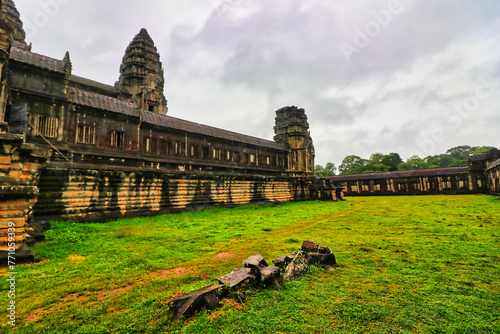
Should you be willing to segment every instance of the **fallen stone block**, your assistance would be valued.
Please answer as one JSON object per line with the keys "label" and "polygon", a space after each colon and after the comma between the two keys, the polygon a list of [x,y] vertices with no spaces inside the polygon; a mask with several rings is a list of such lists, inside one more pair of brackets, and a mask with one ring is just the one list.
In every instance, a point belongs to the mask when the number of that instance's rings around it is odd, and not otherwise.
{"label": "fallen stone block", "polygon": [[279,267],[273,266],[269,266],[264,268],[261,270],[261,281],[264,282],[268,282],[277,278],[280,277],[281,271]]}
{"label": "fallen stone block", "polygon": [[177,297],[169,301],[168,304],[174,314],[174,320],[178,320],[185,315],[190,315],[204,308],[211,310],[216,309],[219,305],[219,303],[224,294],[224,285],[220,284],[215,284]]}
{"label": "fallen stone block", "polygon": [[288,254],[283,256],[282,256],[271,261],[275,264],[275,265],[283,269],[290,263],[295,256],[295,254]]}
{"label": "fallen stone block", "polygon": [[255,267],[259,268],[268,266],[267,262],[265,260],[262,255],[258,254],[256,255],[250,256],[249,258],[243,261],[244,268],[245,267],[251,267],[249,268]]}
{"label": "fallen stone block", "polygon": [[285,270],[284,279],[287,280],[299,277],[306,273],[308,270],[309,261],[306,258],[305,254],[302,250],[298,250],[294,258],[288,265]]}
{"label": "fallen stone block", "polygon": [[307,240],[304,240],[302,245],[301,250],[304,252],[312,252],[316,253],[318,252],[319,244],[315,242]]}
{"label": "fallen stone block", "polygon": [[262,255],[258,254],[253,256],[252,256],[247,259],[243,261],[243,265],[245,268],[249,268],[251,269],[253,274],[256,275],[258,280],[260,281],[262,275],[261,271],[268,266],[267,262],[264,259]]}
{"label": "fallen stone block", "polygon": [[257,279],[256,275],[252,274],[252,268],[244,268],[242,269],[234,269],[231,273],[224,276],[216,279],[219,283],[229,287],[232,290],[235,286],[239,286],[247,282],[252,283]]}
{"label": "fallen stone block", "polygon": [[326,254],[322,253],[306,253],[306,258],[309,262],[309,263],[313,265],[317,264],[322,265],[335,265],[336,261],[335,257],[333,253]]}

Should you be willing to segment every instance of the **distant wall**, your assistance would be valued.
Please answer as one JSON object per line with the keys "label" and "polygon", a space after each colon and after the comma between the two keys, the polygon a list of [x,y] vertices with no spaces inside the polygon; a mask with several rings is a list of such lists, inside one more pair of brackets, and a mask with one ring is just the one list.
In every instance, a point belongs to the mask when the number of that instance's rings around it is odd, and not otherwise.
{"label": "distant wall", "polygon": [[88,168],[84,165],[53,163],[41,174],[39,197],[34,209],[35,220],[41,223],[56,220],[102,221],[132,216],[146,216],[164,213],[221,206],[235,206],[254,203],[298,201],[316,199],[332,199],[331,192],[325,191],[317,179],[300,179],[289,177],[242,175],[228,173],[180,172],[164,171],[153,169],[118,167],[111,169],[98,169],[95,165]]}
{"label": "distant wall", "polygon": [[372,173],[326,177],[334,186],[341,187],[345,187],[344,193],[346,196],[367,195],[393,195],[458,194],[477,193],[486,192],[487,187],[483,172],[479,173],[471,172],[469,167],[453,167],[451,168],[439,168],[423,170],[402,171],[379,173]]}
{"label": "distant wall", "polygon": [[491,192],[495,193],[500,194],[500,159],[490,165],[486,170],[485,174],[488,186],[488,190]]}

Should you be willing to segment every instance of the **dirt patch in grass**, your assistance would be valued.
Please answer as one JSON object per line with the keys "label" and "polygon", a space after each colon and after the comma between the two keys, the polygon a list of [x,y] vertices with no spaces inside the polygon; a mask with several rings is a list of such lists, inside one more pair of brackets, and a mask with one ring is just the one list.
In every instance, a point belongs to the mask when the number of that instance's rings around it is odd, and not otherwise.
{"label": "dirt patch in grass", "polygon": [[83,296],[77,296],[79,295],[75,293],[73,294],[68,295],[61,299],[66,300],[83,300],[86,298]]}
{"label": "dirt patch in grass", "polygon": [[164,278],[171,278],[173,277],[178,278],[186,276],[189,274],[192,274],[196,272],[194,270],[189,268],[179,267],[180,268],[176,268],[157,272],[151,272],[150,275],[152,276]]}
{"label": "dirt patch in grass", "polygon": [[106,291],[101,292],[98,296],[99,299],[102,299],[107,296],[112,295],[117,295],[125,292],[133,288],[133,285],[128,285],[130,286],[123,287],[118,289]]}
{"label": "dirt patch in grass", "polygon": [[46,312],[47,311],[43,308],[41,308],[33,311],[26,319],[27,322],[35,322],[40,319],[42,318],[42,317]]}
{"label": "dirt patch in grass", "polygon": [[218,259],[223,259],[232,258],[236,255],[235,254],[226,252],[223,252],[216,255],[217,260]]}

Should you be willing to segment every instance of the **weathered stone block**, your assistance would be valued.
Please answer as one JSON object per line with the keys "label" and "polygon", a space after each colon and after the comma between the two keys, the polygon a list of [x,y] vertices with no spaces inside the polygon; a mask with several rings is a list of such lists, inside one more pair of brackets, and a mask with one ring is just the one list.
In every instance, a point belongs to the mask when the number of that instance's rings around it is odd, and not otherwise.
{"label": "weathered stone block", "polygon": [[220,284],[215,284],[177,297],[169,301],[168,304],[173,312],[174,314],[174,320],[178,320],[184,315],[190,315],[204,308],[211,309],[218,307],[220,299],[221,299],[224,293],[224,285]]}
{"label": "weathered stone block", "polygon": [[252,256],[247,259],[243,261],[243,266],[246,268],[250,268],[254,270],[254,274],[260,275],[260,270],[263,268],[268,266],[267,262],[264,259],[262,255],[258,254],[253,256]]}
{"label": "weathered stone block", "polygon": [[231,289],[235,287],[235,286],[239,286],[247,282],[251,284],[258,278],[253,274],[251,268],[244,268],[242,269],[237,269],[233,270],[230,274],[224,276],[216,279],[219,283],[227,286]]}
{"label": "weathered stone block", "polygon": [[9,155],[0,155],[0,169],[8,169],[10,168],[11,160],[11,156]]}
{"label": "weathered stone block", "polygon": [[301,250],[305,252],[318,252],[319,244],[315,242],[307,240],[304,240],[302,246]]}
{"label": "weathered stone block", "polygon": [[321,253],[308,253],[307,252],[306,257],[310,264],[330,265],[334,265],[336,264],[336,260],[334,254],[330,252],[329,254]]}
{"label": "weathered stone block", "polygon": [[[16,249],[15,254],[15,262],[17,266],[17,264],[28,263],[33,263],[34,261],[34,254],[31,249],[27,245],[23,243],[20,247]],[[0,247],[0,265],[7,265],[8,263],[8,252],[6,247],[4,250],[4,247]]]}
{"label": "weathered stone block", "polygon": [[295,256],[295,254],[288,254],[272,260],[273,263],[277,266],[283,269],[292,261]]}
{"label": "weathered stone block", "polygon": [[261,272],[261,279],[263,282],[267,282],[268,281],[279,277],[281,272],[280,268],[276,266],[269,266],[262,268],[260,274]]}
{"label": "weathered stone block", "polygon": [[304,252],[300,250],[298,250],[294,258],[288,265],[285,270],[284,278],[287,280],[299,277],[303,275],[308,271],[308,267],[309,263],[306,258],[306,256]]}

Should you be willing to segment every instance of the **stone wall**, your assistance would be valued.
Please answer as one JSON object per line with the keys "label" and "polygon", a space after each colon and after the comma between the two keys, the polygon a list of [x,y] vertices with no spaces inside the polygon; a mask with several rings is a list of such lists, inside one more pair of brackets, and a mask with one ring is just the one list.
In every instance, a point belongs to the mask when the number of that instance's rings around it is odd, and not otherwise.
{"label": "stone wall", "polygon": [[33,221],[32,208],[36,201],[39,191],[37,186],[40,168],[44,166],[51,154],[51,151],[37,148],[29,144],[23,144],[23,138],[19,135],[0,133],[0,263],[6,264],[9,255],[13,256],[14,263],[28,262],[33,260],[33,254],[28,246],[38,240],[43,240],[43,232]]}
{"label": "stone wall", "polygon": [[437,194],[457,194],[478,193],[485,192],[487,189],[483,171],[479,173],[472,172],[468,166],[463,167],[439,168],[423,170],[397,171],[392,172],[345,175],[326,177],[334,187],[344,187],[344,194],[347,196],[366,195],[370,196],[377,195],[414,195]]}
{"label": "stone wall", "polygon": [[500,159],[491,164],[485,171],[486,181],[488,185],[488,190],[493,193],[500,194]]}
{"label": "stone wall", "polygon": [[164,213],[221,206],[229,207],[254,203],[281,202],[316,199],[332,199],[332,193],[325,189],[319,179],[309,178],[300,179],[280,176],[245,175],[232,173],[182,172],[165,171],[154,169],[135,168],[114,166],[110,168],[64,163],[52,163],[43,171],[40,183],[40,194],[34,210],[36,221],[42,223],[58,220],[103,221],[132,216],[146,216]]}

